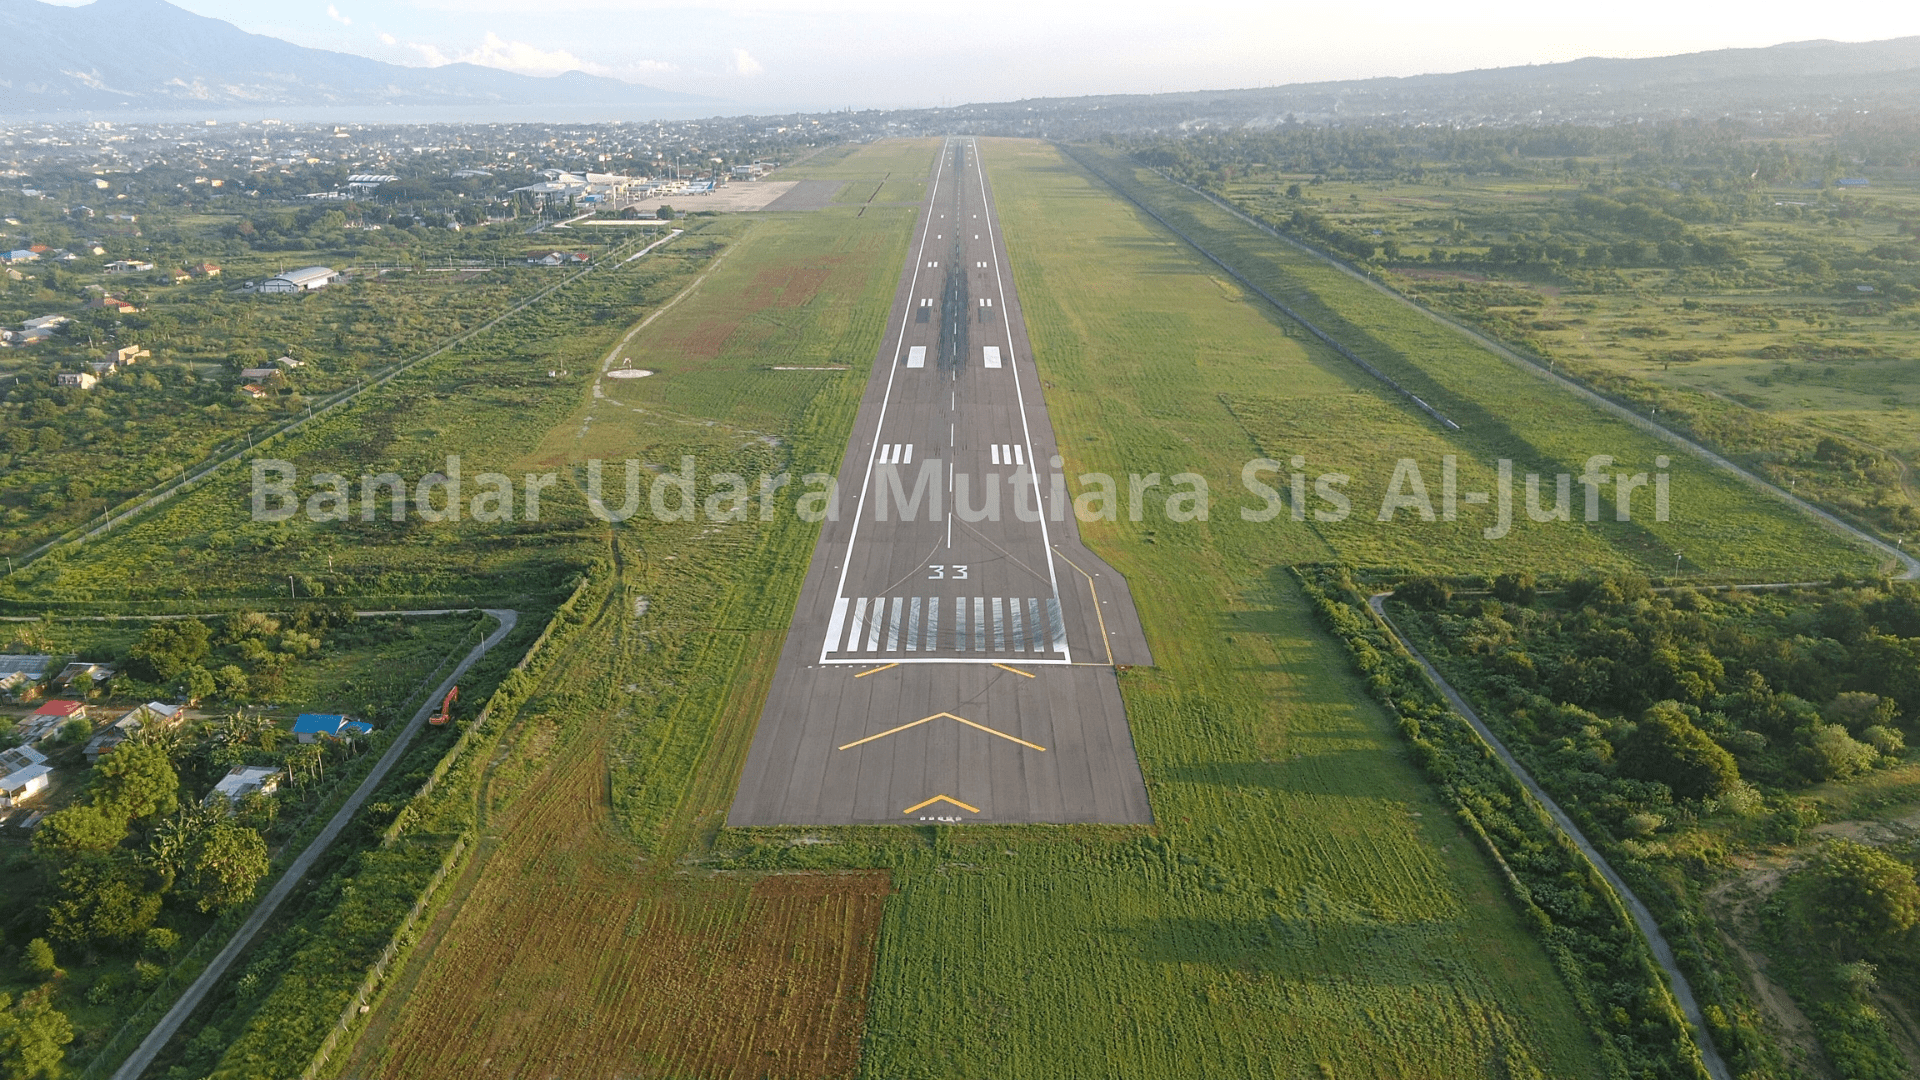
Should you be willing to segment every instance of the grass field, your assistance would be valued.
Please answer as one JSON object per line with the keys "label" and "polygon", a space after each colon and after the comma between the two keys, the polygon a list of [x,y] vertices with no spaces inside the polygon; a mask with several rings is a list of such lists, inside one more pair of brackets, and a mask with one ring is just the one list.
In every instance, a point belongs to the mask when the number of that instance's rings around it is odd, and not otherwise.
{"label": "grass field", "polygon": [[[772,522],[668,524],[641,516],[612,531],[607,583],[575,649],[559,661],[479,793],[487,838],[417,960],[398,977],[342,1075],[689,1075],[730,1077],[847,1075],[857,1060],[874,945],[889,883],[886,873],[686,876],[680,857],[704,844],[723,816],[811,546],[813,529],[785,513]],[[703,282],[623,350],[615,362],[659,371],[650,379],[615,381],[551,430],[529,458],[535,467],[564,467],[590,456],[668,461],[693,453],[702,471],[833,470],[878,341],[906,243],[911,212],[887,208],[857,216],[851,209],[757,219]],[[498,1033],[487,1040],[446,1040],[447,1026]],[[844,363],[848,371],[772,371]],[[471,993],[477,981],[497,988],[492,996]]]}
{"label": "grass field", "polygon": [[244,601],[335,596],[402,598],[443,595],[472,600],[475,581],[487,581],[495,597],[551,593],[580,563],[578,525],[588,515],[576,486],[564,482],[546,491],[541,522],[524,521],[524,502],[513,521],[431,523],[412,513],[402,522],[390,521],[389,489],[381,488],[373,521],[363,520],[361,478],[388,472],[398,475],[416,496],[419,481],[459,456],[466,477],[499,470],[519,483],[521,462],[548,426],[575,411],[591,387],[601,358],[636,311],[663,304],[729,243],[740,224],[722,218],[694,226],[690,234],[642,261],[598,269],[544,301],[290,436],[256,448],[257,458],[290,461],[298,470],[297,490],[304,501],[318,473],[344,476],[351,496],[348,520],[316,524],[303,513],[281,522],[253,518],[250,472],[237,466],[138,521],[75,552],[54,554],[0,583],[0,599],[54,603],[186,601],[201,607]]}
{"label": "grass field", "polygon": [[[1920,448],[1920,367],[1913,362],[1920,326],[1911,308],[1889,295],[1883,270],[1862,260],[1909,243],[1906,224],[1920,208],[1920,186],[1900,177],[1879,177],[1866,192],[1760,186],[1736,213],[1701,223],[1702,233],[1740,248],[1741,258],[1721,267],[1642,265],[1629,268],[1445,267],[1423,262],[1434,249],[1479,255],[1490,241],[1512,241],[1550,221],[1565,229],[1586,186],[1568,183],[1557,158],[1550,167],[1504,175],[1458,170],[1424,180],[1274,175],[1242,178],[1224,188],[1234,202],[1278,222],[1305,206],[1356,233],[1373,232],[1397,244],[1397,256],[1380,265],[1394,285],[1553,361],[1567,371],[1668,418],[1754,468],[1889,536],[1910,536],[1920,525],[1920,494],[1909,468]],[[1820,438],[1837,435],[1860,451],[1858,464],[1815,458]],[[1308,183],[1305,199],[1283,194],[1289,183]]]}
{"label": "grass field", "polygon": [[[1603,490],[1599,524],[1582,523],[1582,486],[1573,485],[1573,524],[1530,529],[1516,489],[1515,532],[1506,540],[1458,543],[1464,529],[1421,528],[1409,544],[1370,520],[1367,504],[1328,538],[1342,558],[1355,564],[1460,573],[1496,567],[1542,570],[1630,564],[1646,572],[1673,573],[1678,552],[1681,571],[1695,576],[1778,579],[1775,575],[1868,571],[1879,564],[1864,551],[1724,474],[1509,364],[1450,330],[1310,256],[1272,239],[1118,154],[1090,148],[1082,151],[1106,177],[1150,204],[1180,228],[1459,423],[1462,431],[1445,435],[1445,448],[1460,457],[1462,491],[1469,490],[1468,469],[1478,467],[1480,491],[1495,458],[1513,458],[1515,473],[1580,474],[1589,454],[1611,455],[1615,472],[1655,472],[1658,455],[1671,456],[1671,521],[1657,522],[1638,504],[1631,523],[1613,522],[1612,490]],[[1290,437],[1261,441],[1269,456],[1283,460],[1299,446],[1327,445],[1314,428],[1365,433],[1350,412],[1338,411],[1318,423],[1282,412],[1267,429]],[[1378,475],[1384,447],[1407,444],[1401,428],[1349,439],[1354,450],[1332,460],[1337,472]],[[1416,412],[1375,390],[1402,417],[1438,437],[1439,429]],[[1580,532],[1598,532],[1609,552],[1599,559]],[[1485,510],[1462,509],[1461,523],[1488,524]],[[1542,502],[1552,504],[1552,482],[1543,482]],[[1437,467],[1430,457],[1420,462],[1429,477]]]}
{"label": "grass field", "polygon": [[[601,1045],[558,1017],[561,1000],[626,1027],[606,1075],[841,1076],[854,1039],[863,1076],[1184,1076],[1205,1073],[1478,1076],[1524,1060],[1559,1076],[1597,1072],[1582,1020],[1476,850],[1406,762],[1389,725],[1361,694],[1338,651],[1306,618],[1298,593],[1262,560],[1189,545],[1132,545],[1162,667],[1127,676],[1129,704],[1162,825],[1156,829],[831,830],[731,832],[719,829],[809,554],[812,529],[793,525],[667,526],[635,520],[614,530],[612,578],[573,655],[546,681],[482,796],[497,845],[458,885],[464,892],[384,999],[343,1075],[426,1076],[447,1065],[501,1075],[584,1068],[578,1045]],[[833,331],[836,308],[885,308],[902,256],[907,220],[827,218],[829,211],[745,237],[705,283],[630,345],[630,362],[676,374],[630,382],[590,409],[627,421],[557,424],[541,453],[760,454],[745,428],[772,432],[794,464],[838,452],[879,333],[878,323]],[[1075,204],[1050,152],[1010,143],[989,155],[1024,252],[1059,250],[1062,231],[1139,230],[1111,199]],[[801,342],[774,355],[842,356],[849,373],[790,373],[812,402],[763,401],[731,385],[767,362],[751,328],[781,313]],[[856,248],[869,229],[881,249],[838,264],[811,307],[737,310],[739,293],[775,269],[816,267],[826,233]],[[757,983],[788,986],[785,1012],[711,968],[717,954],[750,964]],[[731,327],[704,364],[671,344],[714,323]],[[879,880],[867,870],[889,871],[893,887],[875,943],[863,939]],[[765,904],[787,945],[735,930]],[[728,425],[702,429],[630,412],[635,406]],[[483,1053],[446,1031],[497,1030]],[[698,1038],[674,1038],[680,1015],[705,1017]],[[506,928],[553,923],[535,947]],[[1237,523],[1233,539],[1276,536]],[[1084,407],[1102,395],[1056,390]],[[1154,582],[1191,582],[1169,597]]]}

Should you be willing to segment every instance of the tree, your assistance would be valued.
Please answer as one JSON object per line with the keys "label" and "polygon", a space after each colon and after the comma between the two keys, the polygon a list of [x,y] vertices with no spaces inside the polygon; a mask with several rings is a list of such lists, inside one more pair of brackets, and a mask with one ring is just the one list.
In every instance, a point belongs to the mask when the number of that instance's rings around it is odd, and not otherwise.
{"label": "tree", "polygon": [[215,693],[219,686],[213,674],[198,664],[187,666],[175,681],[176,688],[189,703],[194,703]]}
{"label": "tree", "polygon": [[1812,727],[1810,739],[1799,755],[1801,769],[1816,780],[1843,779],[1870,770],[1878,759],[1878,750],[1853,738],[1841,724],[1816,723]]}
{"label": "tree", "polygon": [[50,944],[43,938],[36,937],[25,946],[22,953],[22,964],[31,973],[40,979],[54,979],[63,974],[57,963],[57,958]]}
{"label": "tree", "polygon": [[1920,887],[1913,868],[1881,850],[1847,840],[1832,841],[1810,872],[1814,915],[1822,928],[1833,932],[1855,949],[1875,954],[1893,944],[1920,924]]}
{"label": "tree", "polygon": [[1664,783],[1679,797],[1697,799],[1717,796],[1732,788],[1740,779],[1736,759],[1694,724],[1684,708],[1674,701],[1662,701],[1647,709],[1633,734],[1620,746],[1617,760],[1620,770],[1632,777]]}
{"label": "tree", "polygon": [[126,941],[140,935],[152,925],[161,905],[161,896],[143,890],[136,870],[127,862],[108,859],[89,859],[70,866],[60,875],[60,897],[48,908],[48,933],[56,940],[76,945]]}
{"label": "tree", "polygon": [[0,993],[0,1080],[35,1080],[58,1075],[66,1047],[74,1038],[73,1028],[65,1015],[50,1006],[50,989],[45,987],[22,995],[17,1005],[7,994]]}
{"label": "tree", "polygon": [[128,652],[139,675],[149,681],[161,683],[169,682],[209,655],[210,629],[197,619],[163,621],[147,630]]}
{"label": "tree", "polygon": [[1452,597],[1451,589],[1447,584],[1435,578],[1425,577],[1413,579],[1399,586],[1395,591],[1397,597],[1412,607],[1428,610],[1437,610],[1445,607]]}
{"label": "tree", "polygon": [[1536,585],[1534,577],[1531,573],[1523,572],[1499,574],[1493,582],[1493,593],[1496,598],[1504,602],[1523,606],[1532,605],[1536,596]]}
{"label": "tree", "polygon": [[95,805],[126,820],[140,820],[173,813],[178,806],[178,777],[166,752],[160,745],[142,740],[132,740],[117,748],[114,753],[104,756],[96,767],[95,787],[92,800]]}
{"label": "tree", "polygon": [[656,217],[662,221],[673,220],[675,216],[675,212],[671,206],[666,204],[661,204],[656,211]]}
{"label": "tree", "polygon": [[64,746],[71,746],[86,742],[91,735],[93,729],[90,722],[81,718],[74,718],[64,723],[60,728],[55,741]]}
{"label": "tree", "polygon": [[208,829],[189,864],[188,888],[198,895],[197,906],[202,912],[215,913],[249,900],[270,866],[267,849],[260,835],[231,821],[220,821]]}
{"label": "tree", "polygon": [[220,696],[228,700],[238,700],[246,695],[248,688],[248,679],[245,671],[237,665],[227,664],[217,669],[212,674]]}
{"label": "tree", "polygon": [[108,813],[91,804],[75,804],[47,816],[35,831],[32,842],[35,851],[46,857],[62,861],[89,855],[102,855],[114,849],[126,835],[126,821],[124,817]]}

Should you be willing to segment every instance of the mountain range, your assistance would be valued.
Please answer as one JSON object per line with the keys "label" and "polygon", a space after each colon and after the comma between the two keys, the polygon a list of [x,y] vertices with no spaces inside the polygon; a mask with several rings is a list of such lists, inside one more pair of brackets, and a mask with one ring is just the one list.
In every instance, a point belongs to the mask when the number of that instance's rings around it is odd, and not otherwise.
{"label": "mountain range", "polygon": [[248,33],[224,21],[200,16],[161,0],[99,0],[82,7],[63,7],[32,0],[0,0],[0,26],[6,29],[8,60],[0,68],[0,114],[29,115],[80,113],[123,115],[197,108],[427,106],[472,108],[568,105],[634,106],[717,101],[574,71],[554,77],[532,77],[463,62],[428,68],[407,67],[344,53],[304,47],[267,36]]}
{"label": "mountain range", "polygon": [[[1913,111],[1920,102],[1920,36],[1859,43],[1812,41],[1650,58],[1601,58],[1450,73],[1206,91],[1048,98],[907,112],[936,127],[960,123],[970,130],[1072,136],[1114,131],[1276,126],[1294,118],[1305,123],[1523,124],[1562,121],[1598,123],[1730,115],[1762,120],[1813,112]],[[324,114],[309,119],[386,116],[423,107],[485,120],[589,108],[622,115],[629,109],[711,115],[728,103],[578,72],[539,78],[466,63],[414,68],[294,44],[191,13],[163,0],[98,0],[78,8],[29,0],[0,0],[9,59],[0,68],[0,116],[121,118],[272,109]]]}

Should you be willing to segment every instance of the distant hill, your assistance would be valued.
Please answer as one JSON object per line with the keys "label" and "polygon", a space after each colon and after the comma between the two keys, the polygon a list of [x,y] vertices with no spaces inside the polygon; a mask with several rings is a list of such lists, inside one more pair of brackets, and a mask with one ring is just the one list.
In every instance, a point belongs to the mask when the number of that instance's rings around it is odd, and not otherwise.
{"label": "distant hill", "polygon": [[436,106],[647,105],[715,100],[574,72],[547,79],[464,63],[417,69],[342,53],[303,47],[271,37],[247,33],[224,21],[200,16],[161,0],[98,0],[84,7],[63,7],[31,0],[0,0],[0,25],[5,31],[7,60],[0,68],[0,114],[35,115],[81,111],[121,115],[198,108],[325,106]]}
{"label": "distant hill", "polygon": [[1103,132],[1278,126],[1291,120],[1311,124],[1384,122],[1458,124],[1600,123],[1733,116],[1767,125],[1792,115],[1890,110],[1911,114],[1920,109],[1920,36],[1861,43],[1814,41],[1641,59],[1587,58],[1567,62],[1404,77],[1293,84],[1251,89],[1033,99],[944,110],[974,129],[1071,137]]}

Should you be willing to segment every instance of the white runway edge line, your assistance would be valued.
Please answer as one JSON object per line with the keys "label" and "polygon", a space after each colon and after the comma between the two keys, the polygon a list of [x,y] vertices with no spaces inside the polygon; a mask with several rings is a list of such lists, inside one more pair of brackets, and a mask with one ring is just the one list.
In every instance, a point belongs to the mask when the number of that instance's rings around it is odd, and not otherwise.
{"label": "white runway edge line", "polygon": [[[1033,460],[1031,431],[1019,369],[1012,356],[1013,334],[1008,306],[1002,305],[1000,310],[1009,350],[1009,363],[1014,379],[1024,442],[1029,460]],[[1060,594],[1055,563],[1055,554],[1044,514],[1040,521],[1050,589],[1056,602]],[[992,219],[990,214],[985,221],[984,226],[992,257],[996,293],[1004,299],[1006,291]],[[977,140],[968,140],[984,207],[988,203],[989,196]],[[1027,476],[1032,486],[1036,506],[1041,505],[1043,497],[1037,468],[1027,470]]]}
{"label": "white runway edge line", "polygon": [[[836,588],[837,606],[844,598],[847,575],[852,564],[852,557],[877,461],[879,445],[877,441],[869,456]],[[883,426],[893,387],[895,374],[899,370],[910,313],[903,315],[898,332],[895,361],[889,366],[888,378],[875,428],[876,437]],[[914,271],[909,281],[908,296],[916,295],[921,263],[924,259],[930,220],[922,224]],[[937,198],[948,155],[947,146],[944,142],[928,198],[928,208],[932,206]],[[823,643],[821,659],[825,660],[827,646]]]}

